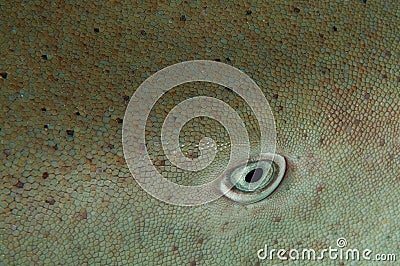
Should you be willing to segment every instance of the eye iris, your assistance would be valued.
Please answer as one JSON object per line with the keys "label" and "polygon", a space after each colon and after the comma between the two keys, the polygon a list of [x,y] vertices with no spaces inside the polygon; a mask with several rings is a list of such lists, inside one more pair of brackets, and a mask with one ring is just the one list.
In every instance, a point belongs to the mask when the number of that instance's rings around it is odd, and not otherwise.
{"label": "eye iris", "polygon": [[263,174],[263,169],[259,168],[257,168],[248,172],[246,176],[245,177],[245,181],[248,183],[253,183],[258,181],[262,178]]}
{"label": "eye iris", "polygon": [[226,172],[220,186],[221,192],[234,201],[242,203],[253,203],[264,199],[270,195],[278,187],[284,176],[286,171],[286,161],[284,157],[278,154],[268,153],[263,153],[259,160],[250,162],[240,165],[233,170]]}

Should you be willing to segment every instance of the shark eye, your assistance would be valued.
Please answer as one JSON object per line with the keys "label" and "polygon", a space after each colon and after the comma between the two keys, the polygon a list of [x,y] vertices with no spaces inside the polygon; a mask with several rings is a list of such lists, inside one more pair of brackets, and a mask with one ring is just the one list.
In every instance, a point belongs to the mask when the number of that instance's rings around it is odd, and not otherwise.
{"label": "shark eye", "polygon": [[260,201],[268,196],[277,188],[284,176],[286,165],[286,161],[281,155],[275,154],[263,154],[258,161],[250,161],[235,168],[228,172],[221,183],[221,191],[229,198],[237,202],[244,203],[250,203]]}

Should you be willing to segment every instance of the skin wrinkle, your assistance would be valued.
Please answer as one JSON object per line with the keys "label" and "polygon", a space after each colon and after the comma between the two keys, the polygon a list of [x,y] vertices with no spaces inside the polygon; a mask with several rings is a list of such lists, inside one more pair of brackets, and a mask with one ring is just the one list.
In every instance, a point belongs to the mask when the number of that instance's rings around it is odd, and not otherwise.
{"label": "skin wrinkle", "polygon": [[[47,5],[29,1],[23,4],[3,3],[0,8],[7,20],[2,20],[0,59],[0,72],[8,72],[7,78],[0,78],[0,103],[6,115],[1,122],[1,143],[4,147],[0,172],[4,173],[0,186],[2,193],[0,221],[0,265],[56,264],[199,265],[287,265],[288,261],[257,259],[257,251],[267,244],[270,249],[311,248],[319,251],[330,246],[336,248],[337,238],[347,238],[348,248],[371,249],[374,253],[395,253],[400,260],[399,184],[400,180],[399,38],[400,8],[395,1],[322,1],[285,2],[277,0],[263,3],[227,1],[203,4],[192,1],[166,4],[107,1]],[[287,159],[286,177],[272,195],[257,203],[239,204],[225,197],[198,207],[178,207],[161,202],[143,191],[131,176],[122,153],[121,122],[127,102],[141,82],[161,68],[186,60],[195,59],[220,60],[242,70],[258,84],[271,106],[277,129],[277,152]],[[252,155],[257,153],[257,128],[255,120],[244,103],[226,89],[198,83],[177,88],[156,104],[147,126],[146,142],[156,167],[168,178],[184,185],[206,181],[207,173],[185,173],[167,163],[158,145],[160,126],[168,111],[178,102],[202,92],[208,96],[225,99],[246,122],[252,142]],[[226,162],[229,152],[227,136],[219,124],[207,119],[197,119],[184,126],[181,134],[182,150],[195,158],[197,151],[195,145],[205,135],[213,138],[221,148],[209,171],[213,171]],[[299,265],[363,265],[371,262],[326,259],[322,261],[299,261]],[[67,129],[75,129],[74,137],[65,133]]]}

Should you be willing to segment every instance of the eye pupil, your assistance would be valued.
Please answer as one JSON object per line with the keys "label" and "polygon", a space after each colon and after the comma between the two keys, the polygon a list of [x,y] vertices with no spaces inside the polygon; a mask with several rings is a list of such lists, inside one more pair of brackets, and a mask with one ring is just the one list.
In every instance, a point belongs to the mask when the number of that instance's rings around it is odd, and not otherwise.
{"label": "eye pupil", "polygon": [[263,174],[263,169],[261,168],[257,168],[248,172],[245,177],[245,181],[248,183],[253,183],[258,181],[262,178]]}

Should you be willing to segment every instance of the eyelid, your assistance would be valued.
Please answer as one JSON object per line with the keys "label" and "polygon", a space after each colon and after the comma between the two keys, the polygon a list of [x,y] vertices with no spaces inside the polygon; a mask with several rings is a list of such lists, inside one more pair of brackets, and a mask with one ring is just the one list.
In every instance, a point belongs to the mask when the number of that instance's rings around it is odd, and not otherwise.
{"label": "eyelid", "polygon": [[[223,177],[220,185],[220,189],[223,194],[227,197],[236,202],[243,203],[253,203],[264,199],[274,192],[281,182],[285,174],[286,168],[286,161],[284,157],[278,154],[267,153],[260,155],[259,160],[253,160],[239,165],[230,171],[226,172]],[[247,192],[239,190],[236,185],[232,186],[232,180],[231,176],[233,172],[241,167],[245,169],[247,164],[260,162],[261,161],[269,161],[275,164],[276,168],[273,179],[266,184],[266,186],[261,189],[256,189],[252,192]]]}

